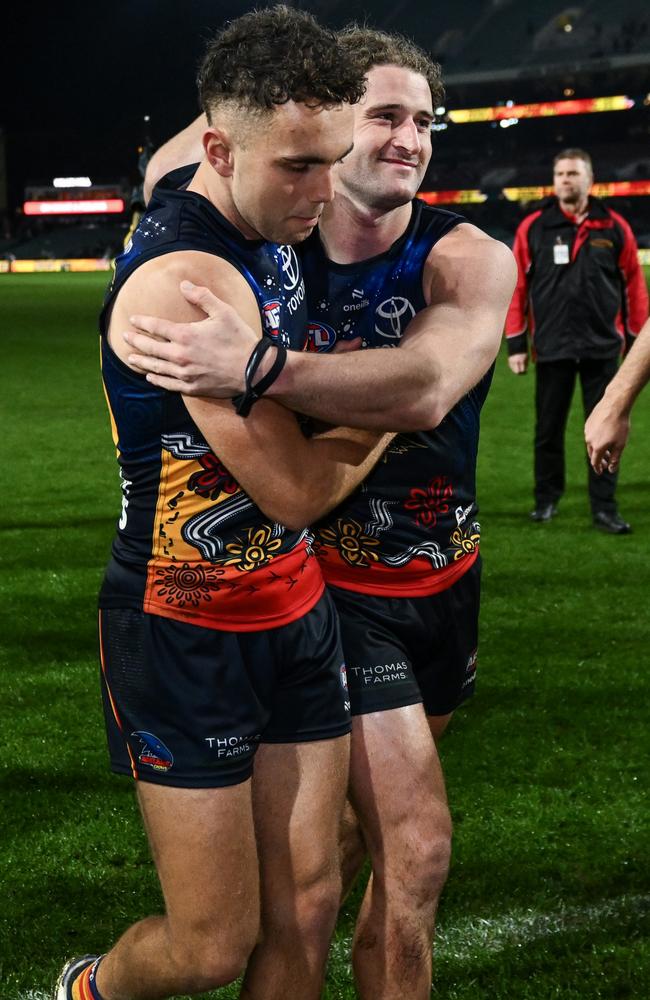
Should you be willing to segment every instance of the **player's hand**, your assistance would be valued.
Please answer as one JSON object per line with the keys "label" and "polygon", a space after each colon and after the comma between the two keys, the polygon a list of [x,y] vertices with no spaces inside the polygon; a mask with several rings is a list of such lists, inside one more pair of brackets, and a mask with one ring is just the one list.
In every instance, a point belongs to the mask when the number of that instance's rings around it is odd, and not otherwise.
{"label": "player's hand", "polygon": [[528,353],[518,353],[508,356],[508,364],[511,371],[516,375],[526,374],[528,366]]}
{"label": "player's hand", "polygon": [[361,349],[362,343],[362,337],[356,337],[350,340],[338,340],[331,353],[334,354],[340,354],[355,351]]}
{"label": "player's hand", "polygon": [[589,460],[595,472],[600,475],[604,471],[615,472],[618,468],[622,452],[627,442],[630,428],[630,420],[628,414],[619,412],[605,396],[594,409],[585,423],[584,434]]}
{"label": "player's hand", "polygon": [[240,318],[236,310],[204,287],[183,280],[179,286],[186,300],[204,311],[208,318],[190,323],[176,323],[152,316],[138,315],[130,317],[133,330],[123,332],[124,339],[135,351],[127,357],[129,364],[146,374],[148,381],[159,387],[188,395],[224,398],[235,396],[244,390],[244,373],[247,361],[258,339],[258,334]]}

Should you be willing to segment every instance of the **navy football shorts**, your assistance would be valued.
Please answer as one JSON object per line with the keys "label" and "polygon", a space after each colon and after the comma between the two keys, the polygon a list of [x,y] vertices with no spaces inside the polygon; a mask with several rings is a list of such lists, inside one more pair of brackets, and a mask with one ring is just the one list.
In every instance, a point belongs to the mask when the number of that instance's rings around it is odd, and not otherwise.
{"label": "navy football shorts", "polygon": [[448,715],[473,694],[477,659],[481,567],[479,557],[465,574],[448,589],[429,596],[410,598],[382,597],[329,587],[338,610],[346,664],[352,716],[423,703],[427,715]]}
{"label": "navy football shorts", "polygon": [[100,644],[104,709],[112,770],[146,781],[178,787],[217,787],[238,784],[250,778],[258,743],[295,743],[335,738],[350,732],[349,701],[337,617],[331,598],[326,592],[313,609],[300,619],[275,629],[239,633],[214,630],[132,609],[107,609],[100,612]]}

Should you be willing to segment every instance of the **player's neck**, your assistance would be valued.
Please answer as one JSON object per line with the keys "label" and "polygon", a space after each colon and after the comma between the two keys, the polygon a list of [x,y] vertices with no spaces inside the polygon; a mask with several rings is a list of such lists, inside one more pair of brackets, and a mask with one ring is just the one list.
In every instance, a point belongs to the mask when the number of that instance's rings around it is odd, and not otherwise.
{"label": "player's neck", "polygon": [[413,211],[410,202],[388,211],[363,206],[345,193],[338,192],[333,202],[328,205],[323,213],[319,226],[321,241],[330,260],[340,264],[356,263],[387,252],[395,241],[406,231]]}
{"label": "player's neck", "polygon": [[214,205],[217,209],[246,239],[261,240],[260,234],[251,228],[241,217],[232,201],[229,185],[209,164],[207,160],[203,159],[187,189],[203,196]]}

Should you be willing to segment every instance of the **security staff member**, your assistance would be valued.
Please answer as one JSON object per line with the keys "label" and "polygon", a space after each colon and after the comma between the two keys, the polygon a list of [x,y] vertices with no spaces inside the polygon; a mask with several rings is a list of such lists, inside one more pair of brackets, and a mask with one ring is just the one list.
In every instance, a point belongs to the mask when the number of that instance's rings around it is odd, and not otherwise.
{"label": "security staff member", "polygon": [[[585,416],[589,415],[618,369],[618,360],[648,316],[648,294],[638,258],[636,241],[626,220],[589,194],[593,179],[591,157],[582,149],[564,149],[554,159],[554,194],[523,220],[516,233],[514,251],[518,266],[518,281],[505,324],[510,368],[516,375],[527,372],[529,336],[536,365],[535,505],[530,517],[535,522],[548,522],[555,516],[565,485],[564,434],[577,375],[581,383]],[[611,534],[629,534],[631,527],[618,513],[615,497],[617,473],[606,471],[600,477],[589,467],[589,493],[594,525]]]}

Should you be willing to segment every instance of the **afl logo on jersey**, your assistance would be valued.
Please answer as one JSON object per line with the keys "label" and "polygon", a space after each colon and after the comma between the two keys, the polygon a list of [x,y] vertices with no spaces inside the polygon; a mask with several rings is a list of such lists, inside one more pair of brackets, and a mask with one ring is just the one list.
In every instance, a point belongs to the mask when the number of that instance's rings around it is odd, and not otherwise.
{"label": "afl logo on jersey", "polygon": [[375,314],[375,332],[382,337],[390,339],[400,339],[411,318],[415,315],[415,309],[407,298],[396,296],[382,302],[377,308]]}
{"label": "afl logo on jersey", "polygon": [[312,322],[308,324],[308,337],[306,349],[311,352],[326,352],[332,349],[336,340],[336,333],[332,328],[322,323],[316,323]]}
{"label": "afl logo on jersey", "polygon": [[280,326],[280,314],[281,304],[279,300],[275,299],[265,302],[262,306],[262,316],[265,333],[275,339],[279,336]]}
{"label": "afl logo on jersey", "polygon": [[290,292],[294,290],[300,281],[301,274],[297,256],[292,246],[286,245],[280,245],[278,249],[280,256],[280,260],[282,271],[283,286],[286,291]]}

